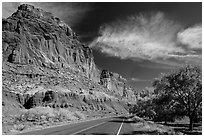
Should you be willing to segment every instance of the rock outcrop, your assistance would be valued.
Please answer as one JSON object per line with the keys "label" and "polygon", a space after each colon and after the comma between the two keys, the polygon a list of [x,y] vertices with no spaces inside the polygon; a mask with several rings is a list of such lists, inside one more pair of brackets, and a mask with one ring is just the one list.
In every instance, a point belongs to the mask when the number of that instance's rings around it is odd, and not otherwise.
{"label": "rock outcrop", "polygon": [[118,95],[118,97],[125,98],[129,100],[134,101],[135,99],[135,98],[132,88],[127,84],[127,80],[120,75],[116,73],[111,72],[107,70],[102,70],[100,77],[100,84],[102,85],[106,88],[111,92],[116,95]]}
{"label": "rock outcrop", "polygon": [[88,77],[97,81],[97,77],[98,71],[93,60],[92,50],[88,47],[80,43],[76,35],[71,28],[59,19],[60,18],[55,17],[50,13],[34,7],[34,6],[24,4],[19,6],[17,12],[13,13],[12,16],[8,17],[7,19],[3,19],[2,23],[2,27],[3,33],[2,32],[3,41],[2,39],[3,60],[11,63],[20,64],[28,64],[39,65],[43,67],[56,68],[63,68],[72,67],[72,69],[77,69]]}
{"label": "rock outcrop", "polygon": [[[12,114],[10,108],[14,108],[18,114],[22,110],[38,107],[60,108],[92,113],[92,112],[113,113],[127,113],[127,104],[135,99],[131,88],[126,84],[126,80],[118,74],[104,70],[100,71],[95,65],[92,50],[87,46],[80,42],[77,35],[70,27],[58,18],[54,16],[50,13],[26,4],[24,4],[19,6],[17,11],[7,18],[2,20],[2,92],[3,118],[7,114]],[[13,102],[10,105],[9,102]]]}

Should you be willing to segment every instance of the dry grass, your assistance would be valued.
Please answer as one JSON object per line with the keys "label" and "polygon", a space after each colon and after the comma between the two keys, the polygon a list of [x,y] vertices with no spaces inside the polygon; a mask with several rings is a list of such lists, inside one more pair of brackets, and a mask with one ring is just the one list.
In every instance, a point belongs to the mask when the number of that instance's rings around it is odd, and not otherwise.
{"label": "dry grass", "polygon": [[38,107],[22,111],[21,114],[15,116],[15,117],[12,123],[10,123],[10,126],[13,128],[9,127],[8,129],[8,125],[4,124],[4,128],[2,129],[8,130],[3,132],[6,134],[11,134],[11,132],[15,133],[21,131],[27,130],[31,128],[35,128],[40,126],[44,127],[52,125],[55,125],[59,123],[73,121],[82,120],[86,118],[86,116],[82,113],[78,111],[70,111],[67,109],[61,109],[63,108],[56,109],[48,107]]}
{"label": "dry grass", "polygon": [[132,123],[132,127],[134,128],[134,133],[132,134],[134,134],[138,135],[136,134],[151,135],[174,135],[175,133],[173,129],[169,127],[163,125],[157,124],[153,122],[149,121],[145,121],[145,120],[140,118],[136,116],[132,118],[134,119],[132,120],[136,123]]}

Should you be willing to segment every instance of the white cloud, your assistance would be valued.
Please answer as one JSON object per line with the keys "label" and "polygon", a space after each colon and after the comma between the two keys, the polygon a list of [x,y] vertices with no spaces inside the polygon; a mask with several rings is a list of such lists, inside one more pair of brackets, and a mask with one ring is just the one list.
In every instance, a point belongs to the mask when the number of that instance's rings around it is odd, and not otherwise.
{"label": "white cloud", "polygon": [[178,33],[178,40],[183,44],[188,46],[188,48],[193,49],[201,49],[202,47],[202,26],[200,25],[195,25],[197,26],[190,27]]}
{"label": "white cloud", "polygon": [[137,78],[131,78],[130,80],[134,82],[146,82],[150,80],[146,80]]}
{"label": "white cloud", "polygon": [[123,59],[126,58],[137,58],[146,59],[150,60],[160,58],[165,58],[170,53],[179,52],[183,53],[185,51],[181,47],[177,47],[176,42],[177,37],[176,34],[180,30],[181,26],[178,24],[170,20],[168,20],[162,12],[154,12],[156,13],[141,14],[138,16],[133,16],[129,17],[125,20],[119,20],[110,24],[103,25],[100,30],[100,35],[90,46],[96,46],[101,49],[101,51],[106,53],[110,55],[119,57]]}
{"label": "white cloud", "polygon": [[[191,46],[193,45],[188,40],[195,38],[200,35],[200,27],[196,28],[190,28],[186,30],[183,30],[183,26],[179,25],[176,21],[171,20],[166,17],[164,13],[160,12],[152,12],[150,13],[145,13],[129,17],[122,20],[118,20],[114,22],[101,26],[99,33],[99,37],[96,38],[90,45],[90,47],[96,48],[110,56],[114,56],[118,57],[122,59],[131,59],[135,61],[142,60],[147,60],[166,65],[173,66],[180,66],[182,61],[180,60],[186,60],[192,57],[196,59],[197,55],[190,54],[193,47],[198,47],[198,45]],[[181,44],[181,36],[183,36],[182,43],[189,43],[190,47],[187,47]],[[179,58],[178,63],[175,59]],[[186,34],[188,37],[184,39]],[[193,32],[191,35],[188,33]],[[180,35],[178,40],[178,34]],[[194,40],[193,43],[197,43]],[[198,58],[200,56],[198,53]]]}

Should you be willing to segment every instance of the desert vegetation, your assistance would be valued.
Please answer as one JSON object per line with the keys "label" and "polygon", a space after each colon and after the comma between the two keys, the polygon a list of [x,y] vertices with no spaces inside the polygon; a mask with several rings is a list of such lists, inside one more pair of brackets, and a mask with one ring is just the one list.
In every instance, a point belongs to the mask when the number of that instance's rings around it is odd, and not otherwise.
{"label": "desert vegetation", "polygon": [[173,122],[176,120],[181,119],[188,116],[189,122],[188,130],[191,131],[193,130],[193,125],[196,123],[201,122],[202,118],[202,78],[201,80],[202,73],[201,69],[198,67],[188,65],[168,74],[162,74],[160,78],[155,79],[152,84],[155,90],[144,90],[137,94],[137,102],[134,106],[130,108],[130,112],[135,114],[140,117],[143,117],[156,122],[164,122],[167,126],[168,122]]}
{"label": "desert vegetation", "polygon": [[27,130],[38,127],[38,128],[43,127],[45,127],[58,124],[63,122],[68,123],[74,121],[83,120],[86,118],[86,114],[84,114],[78,111],[71,111],[67,109],[61,108],[56,109],[48,107],[36,107],[34,108],[33,108],[25,110],[18,112],[20,113],[14,116],[16,117],[12,117],[12,118],[9,122],[5,123],[7,125],[5,126],[3,122],[3,127],[7,127],[7,130],[4,129],[4,132],[9,132],[7,131],[12,130],[13,133],[21,131]]}

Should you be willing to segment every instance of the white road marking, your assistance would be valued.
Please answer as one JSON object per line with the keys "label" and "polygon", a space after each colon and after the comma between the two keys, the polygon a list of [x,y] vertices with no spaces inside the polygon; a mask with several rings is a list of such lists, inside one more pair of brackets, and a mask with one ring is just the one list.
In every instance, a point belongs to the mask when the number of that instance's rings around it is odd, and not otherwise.
{"label": "white road marking", "polygon": [[124,119],[123,117],[123,122],[121,124],[119,129],[117,133],[118,136],[120,132],[121,131],[124,120]]}
{"label": "white road marking", "polygon": [[74,135],[75,135],[79,133],[90,129],[96,127],[105,123],[107,122],[103,122],[101,123],[100,123],[96,125],[83,129],[74,133],[71,134]]}
{"label": "white road marking", "polygon": [[[107,119],[112,117],[114,116],[108,116],[110,117],[106,117],[94,119],[82,121],[78,121],[74,123],[65,123],[58,125],[51,126],[47,127],[40,127],[40,129],[33,129],[29,131],[23,131],[18,134],[23,134],[31,132],[41,131],[42,130],[54,128],[59,127],[67,126],[75,124],[88,122],[93,121],[95,121],[103,119]],[[122,115],[117,115],[120,116]]]}

